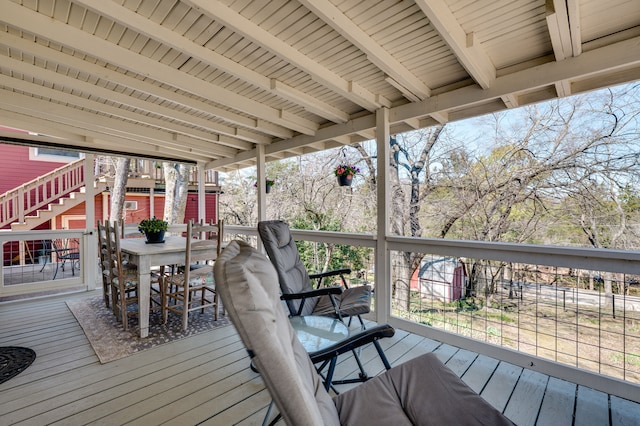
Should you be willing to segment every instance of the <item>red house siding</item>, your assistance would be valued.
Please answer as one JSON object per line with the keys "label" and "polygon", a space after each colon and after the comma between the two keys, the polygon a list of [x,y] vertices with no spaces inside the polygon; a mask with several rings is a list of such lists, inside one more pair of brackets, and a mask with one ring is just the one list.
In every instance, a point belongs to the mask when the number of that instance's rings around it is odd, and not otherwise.
{"label": "red house siding", "polygon": [[8,145],[2,145],[0,160],[0,195],[19,186],[66,164],[66,162],[44,161],[38,161],[30,160],[29,155],[29,148],[27,147]]}
{"label": "red house siding", "polygon": [[[41,161],[30,158],[30,148],[3,144],[0,148],[0,195],[62,166],[69,161]],[[84,229],[86,226],[83,219],[85,215],[85,204],[81,204],[72,208],[55,218],[55,223],[50,226],[48,222],[40,225],[35,229]],[[150,202],[148,194],[127,194],[126,201],[138,201],[138,209],[125,212],[125,223],[137,223],[146,218],[150,217]],[[217,200],[218,194],[208,192],[205,197],[207,216],[206,221],[217,220]],[[190,193],[188,196],[185,217],[185,222],[190,219],[198,220],[197,193]],[[103,212],[103,194],[97,194],[95,198],[95,216],[97,221],[108,217],[108,212]],[[162,217],[164,209],[164,194],[154,194],[154,214],[158,217]],[[109,197],[107,193],[106,197],[107,201]]]}

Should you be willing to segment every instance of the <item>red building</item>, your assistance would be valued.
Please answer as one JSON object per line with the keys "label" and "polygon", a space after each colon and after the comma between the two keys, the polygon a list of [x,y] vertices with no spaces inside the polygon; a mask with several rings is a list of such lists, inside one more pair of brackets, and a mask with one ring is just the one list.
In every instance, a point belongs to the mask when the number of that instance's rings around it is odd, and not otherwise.
{"label": "red building", "polygon": [[[0,229],[23,230],[40,229],[86,229],[86,207],[84,199],[84,159],[80,153],[59,150],[7,145],[1,144],[0,149]],[[152,161],[135,159],[132,163],[126,191],[124,217],[125,223],[137,223],[146,218],[163,216],[165,199],[162,169]],[[96,157],[94,164],[96,180],[94,202],[96,220],[107,220],[109,216],[110,200],[109,188],[113,186],[115,163],[112,157]],[[205,221],[217,220],[218,197],[220,192],[216,172],[206,172],[205,177]],[[184,222],[190,219],[200,220],[198,206],[197,175],[194,168],[190,181]],[[7,253],[12,251],[11,247],[5,247],[5,265],[7,261]]]}

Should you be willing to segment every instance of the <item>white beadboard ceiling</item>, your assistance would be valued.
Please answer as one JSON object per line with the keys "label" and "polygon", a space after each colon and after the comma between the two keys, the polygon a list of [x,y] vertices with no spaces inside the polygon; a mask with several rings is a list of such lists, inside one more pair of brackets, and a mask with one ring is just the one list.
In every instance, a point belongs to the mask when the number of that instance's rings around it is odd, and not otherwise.
{"label": "white beadboard ceiling", "polygon": [[629,0],[95,0],[0,0],[0,125],[37,132],[30,137],[0,130],[1,140],[16,144],[27,138],[34,144],[70,147],[89,152],[115,153],[199,163],[221,171],[254,164],[258,145],[264,145],[267,161],[339,146],[373,138],[376,110],[388,107],[392,133],[404,131],[640,79],[640,0]]}

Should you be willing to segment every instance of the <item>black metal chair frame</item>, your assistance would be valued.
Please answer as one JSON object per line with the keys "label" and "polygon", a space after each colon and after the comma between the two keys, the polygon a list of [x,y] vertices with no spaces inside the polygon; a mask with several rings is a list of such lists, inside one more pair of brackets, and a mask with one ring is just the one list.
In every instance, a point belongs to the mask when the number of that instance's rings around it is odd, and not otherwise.
{"label": "black metal chair frame", "polygon": [[[51,240],[42,240],[43,249],[45,254],[45,260],[40,272],[43,272],[51,256],[55,257],[55,262],[56,268],[52,280],[56,278],[59,269],[60,267],[64,273],[65,263],[70,261],[72,274],[75,277],[75,269],[79,262],[80,258],[79,243],[77,239],[74,239],[76,244],[75,248],[69,245],[72,239],[68,239],[64,240],[60,239],[53,239]],[[63,240],[64,244],[60,244]],[[53,258],[51,258],[51,262],[53,262]]]}
{"label": "black metal chair frame", "polygon": [[[369,334],[365,332],[366,328],[363,320],[360,315],[355,315],[359,319],[362,333],[354,335],[347,340],[326,350],[309,354],[324,382],[326,389],[330,388],[339,393],[333,385],[349,384],[363,382],[370,379],[361,361],[357,350],[366,343],[372,343],[379,355],[386,369],[391,368],[378,341],[379,338],[393,336],[393,328],[387,325],[381,325],[374,328],[371,334],[372,338],[367,341]],[[286,293],[281,280],[280,285],[283,292],[280,297],[282,301],[286,301],[289,308],[290,316],[302,316],[305,304],[308,299],[320,296],[328,296],[334,311],[334,315],[340,320],[344,322],[344,317],[334,297],[343,293],[344,289],[348,288],[345,276],[351,273],[351,269],[345,268],[320,273],[310,274],[304,269],[311,282],[311,287],[316,281],[316,289],[294,293]],[[333,374],[338,356],[346,352],[351,352],[359,368],[358,377],[333,381]],[[267,236],[267,230],[271,225],[286,224],[281,221],[266,221],[258,223],[258,231],[268,256],[277,254],[277,249],[264,241]],[[340,276],[343,287],[322,287],[322,282],[325,277]],[[279,276],[284,273],[274,260],[270,259]],[[297,310],[292,310],[292,306],[289,301],[300,300]],[[351,320],[354,315],[349,315],[348,328],[351,324]],[[296,254],[300,263],[299,254],[296,247]]]}

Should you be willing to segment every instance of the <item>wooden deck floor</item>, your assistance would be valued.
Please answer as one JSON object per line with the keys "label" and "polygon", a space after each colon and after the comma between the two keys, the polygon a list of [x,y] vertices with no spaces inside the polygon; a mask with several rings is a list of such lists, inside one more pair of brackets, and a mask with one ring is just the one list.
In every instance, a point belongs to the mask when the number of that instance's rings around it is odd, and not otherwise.
{"label": "wooden deck floor", "polygon": [[[105,425],[154,425],[159,424],[188,425],[249,425],[260,424],[270,399],[259,376],[248,368],[249,360],[233,327],[225,327],[151,349],[120,360],[102,365],[64,301],[71,297],[86,297],[93,294],[84,293],[35,301],[23,301],[0,305],[0,346],[28,346],[36,351],[37,359],[27,370],[0,386],[0,425],[88,424]],[[399,330],[394,337],[381,342],[393,366],[425,352],[433,351],[468,384],[518,425],[640,425],[640,405],[518,367]],[[372,350],[364,349],[362,356],[370,375],[384,369]],[[340,363],[336,376],[344,377],[356,370],[352,359],[345,358]]]}

